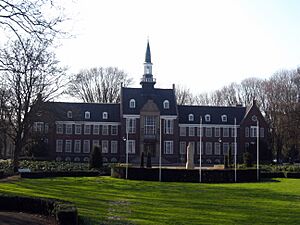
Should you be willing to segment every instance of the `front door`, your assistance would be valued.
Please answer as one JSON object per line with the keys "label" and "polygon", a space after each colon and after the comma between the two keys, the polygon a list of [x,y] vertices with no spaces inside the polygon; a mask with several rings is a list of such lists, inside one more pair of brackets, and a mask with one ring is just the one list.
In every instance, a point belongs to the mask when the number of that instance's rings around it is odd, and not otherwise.
{"label": "front door", "polygon": [[151,155],[151,157],[155,157],[155,143],[145,143],[144,145],[145,155],[146,157],[149,151]]}

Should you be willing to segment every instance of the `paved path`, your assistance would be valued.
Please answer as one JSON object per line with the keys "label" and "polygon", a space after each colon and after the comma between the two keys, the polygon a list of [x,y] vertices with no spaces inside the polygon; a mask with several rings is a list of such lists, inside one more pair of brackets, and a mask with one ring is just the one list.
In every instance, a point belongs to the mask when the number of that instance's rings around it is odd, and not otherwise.
{"label": "paved path", "polygon": [[54,218],[52,217],[48,217],[35,214],[31,214],[18,212],[0,212],[0,225],[55,225],[57,224]]}

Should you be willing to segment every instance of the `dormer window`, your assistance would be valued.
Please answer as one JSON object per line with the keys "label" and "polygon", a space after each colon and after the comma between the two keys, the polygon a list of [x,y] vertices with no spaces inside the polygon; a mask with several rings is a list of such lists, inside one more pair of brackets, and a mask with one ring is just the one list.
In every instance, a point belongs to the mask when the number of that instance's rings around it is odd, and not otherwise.
{"label": "dormer window", "polygon": [[189,122],[190,121],[194,121],[194,115],[193,114],[189,114],[188,117]]}
{"label": "dormer window", "polygon": [[169,106],[169,101],[167,100],[166,99],[163,103],[163,108],[165,109],[169,109],[170,105]]}
{"label": "dormer window", "polygon": [[129,108],[135,108],[136,107],[135,104],[135,99],[131,99],[129,103]]}
{"label": "dormer window", "polygon": [[227,122],[227,115],[222,115],[221,118],[222,122]]}
{"label": "dormer window", "polygon": [[210,122],[211,121],[211,117],[208,113],[206,116],[205,114],[205,120],[206,122]]}
{"label": "dormer window", "polygon": [[67,118],[70,118],[71,120],[72,116],[72,111],[68,111],[67,114]]}
{"label": "dormer window", "polygon": [[108,119],[108,113],[107,112],[103,112],[102,117],[104,119]]}
{"label": "dormer window", "polygon": [[87,111],[85,113],[85,119],[90,119],[90,113],[91,112]]}

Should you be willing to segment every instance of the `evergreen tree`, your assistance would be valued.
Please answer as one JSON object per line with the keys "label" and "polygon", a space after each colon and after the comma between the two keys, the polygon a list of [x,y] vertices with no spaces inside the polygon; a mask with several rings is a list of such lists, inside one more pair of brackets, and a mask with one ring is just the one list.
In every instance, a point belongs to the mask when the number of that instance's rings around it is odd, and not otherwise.
{"label": "evergreen tree", "polygon": [[90,169],[101,169],[103,166],[103,162],[101,150],[99,146],[95,146],[91,154],[90,159],[90,166],[89,164]]}

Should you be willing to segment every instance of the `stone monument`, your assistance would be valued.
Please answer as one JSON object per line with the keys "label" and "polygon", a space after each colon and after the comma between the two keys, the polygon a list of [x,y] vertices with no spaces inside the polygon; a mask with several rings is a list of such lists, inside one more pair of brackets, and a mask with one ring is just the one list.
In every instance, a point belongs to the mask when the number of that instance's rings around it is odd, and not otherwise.
{"label": "stone monument", "polygon": [[187,156],[186,169],[194,169],[194,150],[191,145],[191,143],[189,143],[187,147]]}

